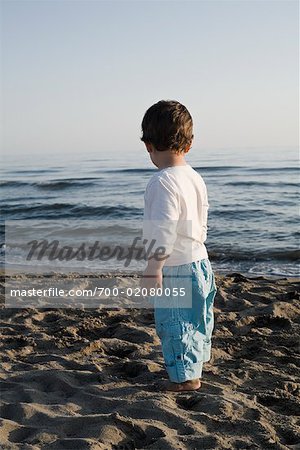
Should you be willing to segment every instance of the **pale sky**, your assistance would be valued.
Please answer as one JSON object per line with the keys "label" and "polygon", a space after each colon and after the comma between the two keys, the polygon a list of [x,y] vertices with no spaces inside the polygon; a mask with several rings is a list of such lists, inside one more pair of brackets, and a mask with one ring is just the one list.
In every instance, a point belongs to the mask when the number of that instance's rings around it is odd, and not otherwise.
{"label": "pale sky", "polygon": [[175,99],[186,105],[193,117],[195,140],[193,146],[199,148],[228,148],[298,146],[299,4],[293,0],[180,0],[161,1],[43,0],[1,1],[2,111],[2,150],[4,154],[37,153],[42,154],[99,151],[98,153],[140,150],[143,144],[139,141],[141,120],[146,109],[160,99]]}

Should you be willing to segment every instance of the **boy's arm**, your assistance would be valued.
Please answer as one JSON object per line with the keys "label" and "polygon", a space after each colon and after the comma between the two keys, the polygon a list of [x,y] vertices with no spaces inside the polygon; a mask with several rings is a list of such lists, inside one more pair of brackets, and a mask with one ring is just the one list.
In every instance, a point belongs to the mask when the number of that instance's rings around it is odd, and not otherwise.
{"label": "boy's arm", "polygon": [[164,259],[161,260],[157,259],[155,254],[151,254],[149,258],[148,259],[148,263],[143,275],[141,286],[143,288],[149,289],[154,288],[162,288],[162,269],[165,263],[166,259],[169,255],[164,256]]}
{"label": "boy's arm", "polygon": [[141,288],[145,288],[148,290],[152,288],[162,288],[162,280],[163,276],[162,273],[162,269],[169,255],[165,254],[158,257],[156,253],[151,253],[147,261],[147,266],[143,274],[141,284]]}

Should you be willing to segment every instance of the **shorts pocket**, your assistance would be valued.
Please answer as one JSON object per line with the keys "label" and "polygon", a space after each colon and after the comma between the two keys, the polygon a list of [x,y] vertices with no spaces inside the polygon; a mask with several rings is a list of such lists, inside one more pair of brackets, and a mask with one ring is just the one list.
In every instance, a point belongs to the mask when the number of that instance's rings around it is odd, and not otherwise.
{"label": "shorts pocket", "polygon": [[198,331],[196,330],[194,334],[193,335],[192,340],[192,344],[194,348],[197,352],[202,353],[203,351],[204,338],[202,334]]}
{"label": "shorts pocket", "polygon": [[164,358],[165,365],[168,366],[174,366],[179,364],[183,364],[184,354],[184,348],[182,342],[180,338],[165,338],[167,339],[162,339],[162,350]]}
{"label": "shorts pocket", "polygon": [[166,367],[172,367],[179,364],[183,361],[184,350],[184,346],[182,341],[183,333],[183,328],[180,322],[167,322],[165,323],[161,323],[161,343],[163,355]]}

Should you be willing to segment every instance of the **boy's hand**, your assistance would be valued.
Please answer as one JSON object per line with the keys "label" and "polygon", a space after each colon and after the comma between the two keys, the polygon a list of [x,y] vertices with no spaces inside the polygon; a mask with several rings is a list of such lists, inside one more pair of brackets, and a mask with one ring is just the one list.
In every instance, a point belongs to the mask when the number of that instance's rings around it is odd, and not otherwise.
{"label": "boy's hand", "polygon": [[158,288],[162,288],[162,277],[163,279],[162,273],[162,269],[155,269],[151,267],[147,266],[147,267],[144,272],[143,275],[141,282],[141,288],[146,288],[148,292],[150,290],[149,289],[153,288],[157,289]]}

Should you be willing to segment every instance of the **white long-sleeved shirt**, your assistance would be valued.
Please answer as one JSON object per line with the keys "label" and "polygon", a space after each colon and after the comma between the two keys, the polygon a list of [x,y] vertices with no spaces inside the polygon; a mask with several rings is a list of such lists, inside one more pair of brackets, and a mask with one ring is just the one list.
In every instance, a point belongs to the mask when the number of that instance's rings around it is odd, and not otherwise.
{"label": "white long-sleeved shirt", "polygon": [[143,239],[147,241],[144,248],[147,250],[151,242],[155,241],[155,246],[152,243],[151,254],[159,247],[164,247],[168,256],[164,266],[172,266],[184,264],[207,258],[208,254],[204,243],[207,236],[207,220],[209,204],[204,180],[189,164],[181,166],[174,166],[163,169],[154,174],[147,185],[144,197]]}

